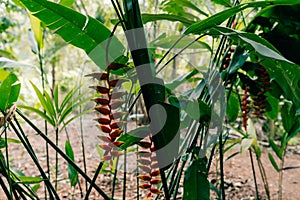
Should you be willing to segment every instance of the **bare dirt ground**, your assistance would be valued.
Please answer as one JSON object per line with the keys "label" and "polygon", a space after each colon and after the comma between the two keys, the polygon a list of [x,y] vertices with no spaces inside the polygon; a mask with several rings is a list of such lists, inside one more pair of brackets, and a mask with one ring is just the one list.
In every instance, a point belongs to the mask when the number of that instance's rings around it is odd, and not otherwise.
{"label": "bare dirt ground", "polygon": [[[255,189],[249,154],[248,152],[244,154],[240,154],[225,162],[225,184],[227,199],[235,199],[246,200],[255,199]],[[87,164],[87,174],[92,177],[100,161],[100,157],[96,149],[96,145],[100,143],[97,137],[100,133],[96,126],[96,122],[92,120],[94,116],[89,115],[83,118],[84,141]],[[40,176],[39,172],[26,152],[23,146],[19,144],[9,144],[10,164],[15,168],[21,170],[26,176]],[[69,183],[68,176],[67,162],[60,158],[59,163],[59,172],[58,193],[61,199],[83,199],[80,190],[85,194],[85,183],[80,175],[81,188],[78,187],[72,188]],[[283,200],[300,200],[300,191],[298,188],[300,181],[300,168],[284,171],[283,186]],[[82,147],[80,136],[79,120],[76,120],[68,129],[69,138],[73,148],[76,162],[83,170]],[[136,189],[135,166],[135,153],[128,154],[126,171],[127,181],[126,199],[137,199]],[[270,188],[270,193],[271,199],[277,199],[278,195],[278,174],[274,169],[269,160],[267,154],[267,149],[262,153],[262,162],[265,168]],[[45,142],[31,129],[24,125],[24,129],[36,153],[43,168],[46,169]],[[288,152],[286,157],[285,166],[295,166],[300,165],[300,148],[293,146]],[[107,174],[100,174],[97,180],[97,184],[110,196],[111,192],[110,190],[112,181],[112,177]],[[257,180],[261,198],[266,200],[266,195],[255,159],[255,169],[257,176]],[[51,177],[54,177],[55,153],[50,146]],[[64,145],[67,137],[65,132],[61,132],[59,136],[59,147],[64,150]],[[118,183],[115,192],[115,199],[122,199],[122,185]],[[209,177],[210,181],[214,182],[216,177],[215,170],[217,166],[213,163]],[[100,195],[93,189],[89,199],[102,199]],[[123,179],[124,166],[119,169],[118,179],[121,184]],[[45,196],[42,183],[38,192],[41,197]],[[43,130],[44,125],[42,121],[36,121],[35,124]],[[49,137],[54,140],[54,133],[53,130],[49,132]],[[14,132],[8,132],[9,137],[16,138]],[[0,199],[5,199],[3,193],[2,189],[0,189]],[[182,195],[182,189],[180,189],[179,196]],[[212,200],[215,195],[212,191]],[[233,149],[231,153],[239,150]],[[145,199],[144,197],[139,199]]]}

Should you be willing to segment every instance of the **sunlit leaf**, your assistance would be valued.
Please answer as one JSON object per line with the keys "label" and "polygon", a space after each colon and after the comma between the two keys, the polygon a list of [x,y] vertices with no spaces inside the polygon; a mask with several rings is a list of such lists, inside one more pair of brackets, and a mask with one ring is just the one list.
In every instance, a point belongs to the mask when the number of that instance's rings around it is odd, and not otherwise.
{"label": "sunlit leaf", "polygon": [[[106,63],[105,59],[106,51],[106,46],[107,40],[111,34],[110,30],[97,20],[89,16],[87,17],[73,10],[62,5],[57,4],[49,1],[41,0],[20,0],[34,16],[38,18],[43,21],[45,25],[63,38],[66,42],[84,50],[89,56],[97,65],[103,69],[105,69]],[[109,50],[109,57],[110,61],[112,61],[124,53],[125,49],[118,39],[113,36]]]}
{"label": "sunlit leaf", "polygon": [[13,105],[13,103],[17,101],[19,96],[21,85],[18,81],[18,79],[16,75],[12,73],[10,73],[2,83],[0,86],[0,92],[1,96],[0,101],[0,110],[4,112],[8,109]]}
{"label": "sunlit leaf", "polygon": [[[69,164],[68,165],[68,175],[71,185],[71,186],[75,186],[77,184],[78,180],[78,174],[77,170],[75,170],[73,166]],[[65,146],[66,155],[74,162],[74,153],[71,145],[68,139],[67,141],[66,139]]]}
{"label": "sunlit leaf", "polygon": [[30,17],[31,25],[33,33],[34,33],[34,37],[37,43],[39,51],[40,50],[42,49],[44,45],[43,38],[44,37],[43,34],[43,29],[41,25],[41,21],[37,18],[31,14],[29,15]]}
{"label": "sunlit leaf", "polygon": [[222,11],[214,15],[189,26],[185,32],[183,33],[186,34],[192,33],[195,34],[201,34],[205,32],[207,30],[213,27],[222,23],[230,17],[245,9],[253,7],[255,8],[260,7],[264,7],[272,5],[291,5],[295,4],[300,3],[300,1],[298,0],[293,1],[279,0],[275,0],[271,1],[261,1],[245,3]]}

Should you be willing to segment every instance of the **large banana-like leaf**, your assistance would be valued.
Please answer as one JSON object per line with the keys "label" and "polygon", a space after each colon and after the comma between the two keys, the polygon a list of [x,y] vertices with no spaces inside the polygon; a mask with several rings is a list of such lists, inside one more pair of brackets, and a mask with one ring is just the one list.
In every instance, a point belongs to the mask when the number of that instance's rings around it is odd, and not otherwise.
{"label": "large banana-like leaf", "polygon": [[[44,0],[20,0],[33,15],[42,21],[45,25],[63,38],[66,42],[84,50],[95,63],[103,69],[105,68],[105,64],[106,46],[108,39],[111,35],[111,31],[105,26],[100,22],[92,17],[83,15],[71,9],[55,3]],[[112,61],[123,54],[125,48],[117,38],[113,37],[110,44],[108,53],[110,61]]]}

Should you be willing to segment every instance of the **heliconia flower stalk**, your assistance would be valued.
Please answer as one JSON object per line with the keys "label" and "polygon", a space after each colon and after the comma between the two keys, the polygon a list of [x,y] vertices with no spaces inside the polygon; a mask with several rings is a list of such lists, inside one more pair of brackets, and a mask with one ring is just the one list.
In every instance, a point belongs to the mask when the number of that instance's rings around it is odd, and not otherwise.
{"label": "heliconia flower stalk", "polygon": [[127,93],[123,92],[119,92],[114,91],[126,80],[115,78],[111,79],[111,70],[117,70],[128,66],[124,64],[112,63],[107,66],[107,71],[104,73],[95,73],[87,75],[96,79],[100,81],[103,85],[91,86],[89,87],[96,90],[99,96],[91,99],[97,104],[94,109],[102,115],[95,119],[99,124],[99,128],[105,135],[99,136],[99,139],[105,143],[98,145],[108,153],[102,159],[111,163],[113,158],[122,154],[118,148],[125,143],[116,140],[122,135],[121,125],[120,121],[125,113],[119,111],[122,106],[124,102],[121,98]]}
{"label": "heliconia flower stalk", "polygon": [[160,171],[158,167],[158,163],[156,159],[156,155],[154,149],[155,149],[152,140],[151,136],[149,136],[149,138],[141,140],[141,141],[137,143],[139,146],[143,148],[143,150],[137,152],[140,157],[137,161],[138,161],[139,165],[138,164],[139,169],[143,172],[138,176],[137,176],[140,180],[144,182],[143,186],[147,186],[145,187],[140,187],[140,188],[149,190],[148,195],[147,193],[146,199],[151,199],[152,194],[155,195],[161,193],[161,191],[157,188],[158,186],[157,185],[161,183],[161,178],[157,176],[161,175],[160,174]]}

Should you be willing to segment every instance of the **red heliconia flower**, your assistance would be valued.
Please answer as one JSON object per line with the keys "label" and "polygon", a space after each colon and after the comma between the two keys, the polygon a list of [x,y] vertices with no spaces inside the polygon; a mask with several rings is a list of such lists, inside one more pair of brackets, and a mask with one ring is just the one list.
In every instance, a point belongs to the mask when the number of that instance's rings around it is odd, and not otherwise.
{"label": "red heliconia flower", "polygon": [[119,127],[120,122],[112,122],[110,125],[110,126],[112,129],[116,129],[120,127],[120,125]]}
{"label": "red heliconia flower", "polygon": [[106,133],[110,133],[111,132],[111,128],[109,126],[103,125],[99,125],[101,130]]}
{"label": "red heliconia flower", "polygon": [[109,115],[111,111],[110,110],[109,108],[99,105],[97,106],[95,106],[95,110],[99,112],[104,115]]}
{"label": "red heliconia flower", "polygon": [[112,142],[113,145],[117,147],[119,147],[125,143],[121,141],[114,141],[116,142]]}
{"label": "red heliconia flower", "polygon": [[143,183],[145,184],[140,184],[139,187],[143,189],[147,189],[151,188],[151,185],[149,184]]}
{"label": "red heliconia flower", "polygon": [[146,200],[150,200],[151,198],[151,192],[149,192],[146,197]]}
{"label": "red heliconia flower", "polygon": [[151,171],[150,174],[152,176],[156,176],[160,175],[160,170],[158,169]]}
{"label": "red heliconia flower", "polygon": [[108,94],[109,92],[109,88],[101,86],[91,86],[89,87],[94,89],[101,94]]}
{"label": "red heliconia flower", "polygon": [[117,129],[113,130],[110,134],[111,139],[112,138],[116,138],[120,136],[123,131],[119,129]]}
{"label": "red heliconia flower", "polygon": [[98,104],[104,105],[108,105],[109,103],[109,99],[102,98],[98,97],[96,97],[92,99],[94,101]]}
{"label": "red heliconia flower", "polygon": [[151,176],[149,175],[139,175],[136,177],[144,181],[150,181],[151,180]]}
{"label": "red heliconia flower", "polygon": [[154,194],[158,194],[162,192],[162,191],[156,188],[150,188],[151,193]]}
{"label": "red heliconia flower", "polygon": [[150,183],[153,184],[157,184],[161,183],[161,179],[159,178],[154,179],[150,180]]}
{"label": "red heliconia flower", "polygon": [[119,79],[115,79],[110,81],[108,82],[110,83],[108,83],[110,87],[116,87],[117,83],[118,84],[120,85],[122,81]]}
{"label": "red heliconia flower", "polygon": [[108,118],[98,118],[94,119],[99,122],[98,123],[105,125],[106,125],[110,124],[111,120]]}

